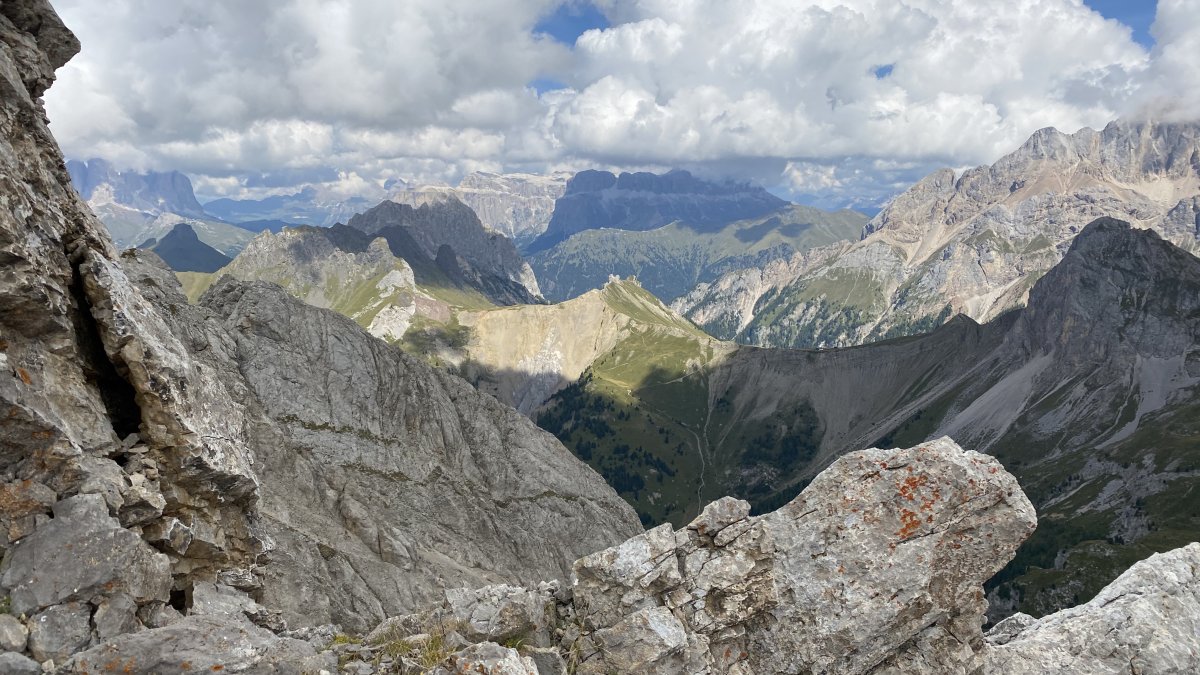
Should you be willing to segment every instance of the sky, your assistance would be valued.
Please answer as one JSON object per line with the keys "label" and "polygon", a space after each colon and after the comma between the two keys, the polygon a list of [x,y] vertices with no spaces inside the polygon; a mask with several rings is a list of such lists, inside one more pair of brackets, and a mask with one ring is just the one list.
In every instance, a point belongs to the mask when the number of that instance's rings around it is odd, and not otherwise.
{"label": "sky", "polygon": [[185,171],[202,199],[288,193],[312,185],[331,197],[380,194],[389,180],[453,184],[470,171],[643,170],[688,169],[705,177],[754,182],[792,200],[828,207],[874,208],[937,167],[963,168],[993,162],[1045,126],[1071,132],[1122,117],[1193,118],[1200,102],[1200,0],[776,0],[175,0],[54,0],[54,5],[84,45],[45,97],[52,129],[69,158],[105,157],[124,169]]}

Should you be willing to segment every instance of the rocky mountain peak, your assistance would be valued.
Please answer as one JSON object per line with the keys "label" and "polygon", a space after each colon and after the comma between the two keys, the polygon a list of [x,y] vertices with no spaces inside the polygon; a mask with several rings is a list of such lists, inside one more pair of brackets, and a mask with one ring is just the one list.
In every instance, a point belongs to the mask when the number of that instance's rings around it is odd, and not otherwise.
{"label": "rocky mountain peak", "polygon": [[761,216],[784,207],[788,203],[759,187],[742,184],[705,181],[684,170],[675,170],[662,175],[645,172],[613,174],[607,171],[587,170],[578,173],[568,181],[565,192],[556,202],[553,214],[545,232],[526,248],[530,253],[545,250],[581,231],[602,228],[638,231],[650,230],[682,220],[693,227],[712,227]]}
{"label": "rocky mountain peak", "polygon": [[178,171],[141,173],[132,171],[119,171],[108,161],[101,159],[92,159],[86,162],[72,160],[66,163],[73,184],[86,201],[98,203],[114,203],[154,214],[169,212],[189,217],[203,218],[208,216],[195,197],[190,179]]}
{"label": "rocky mountain peak", "polygon": [[[1085,225],[1101,217],[1113,217],[1156,232],[1183,250],[1200,253],[1200,124],[1121,119],[1098,132],[1087,128],[1069,135],[1050,128],[1037,131],[1022,146],[991,165],[971,169],[956,178],[950,169],[937,170],[896,198],[864,228],[861,240],[818,265],[781,276],[761,285],[736,308],[708,306],[723,299],[709,294],[711,299],[690,303],[690,317],[739,315],[723,322],[739,326],[739,336],[764,346],[845,346],[928,330],[961,312],[983,323],[1026,303],[1029,291],[1040,276],[1056,264]],[[717,279],[716,286],[732,286],[734,281]]]}
{"label": "rocky mountain peak", "polygon": [[387,200],[349,220],[347,225],[368,234],[376,234],[392,228],[401,230],[417,244],[424,256],[430,260],[447,259],[447,255],[442,249],[446,247],[475,271],[465,270],[467,278],[479,273],[494,277],[511,288],[506,292],[484,291],[502,305],[517,302],[540,302],[541,295],[533,271],[520,255],[512,241],[498,233],[487,231],[473,210],[448,190],[430,190],[413,197],[418,206]]}
{"label": "rocky mountain peak", "polygon": [[1103,217],[1088,224],[1075,239],[1063,259],[1031,290],[1029,305],[1023,317],[1044,352],[1070,344],[1070,352],[1098,360],[1111,359],[1113,350],[1133,351],[1143,357],[1171,359],[1196,351],[1194,346],[1200,342],[1200,328],[1195,319],[1200,310],[1200,259],[1163,240],[1155,231],[1132,228],[1127,222]]}
{"label": "rocky mountain peak", "polygon": [[151,239],[141,244],[139,248],[150,250],[156,254],[174,270],[178,272],[198,272],[207,273],[214,272],[229,264],[232,259],[201,241],[191,225],[186,222],[180,222],[167,234],[160,239]]}

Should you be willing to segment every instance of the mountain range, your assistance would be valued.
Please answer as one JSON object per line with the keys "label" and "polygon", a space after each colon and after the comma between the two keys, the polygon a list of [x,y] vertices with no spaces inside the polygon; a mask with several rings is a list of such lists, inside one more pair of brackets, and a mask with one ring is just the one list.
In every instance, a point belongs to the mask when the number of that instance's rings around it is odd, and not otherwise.
{"label": "mountain range", "polygon": [[687,293],[699,283],[710,282],[727,272],[748,267],[759,267],[804,251],[856,238],[868,219],[855,211],[829,212],[798,205],[786,205],[763,216],[699,228],[688,221],[677,221],[649,230],[624,230],[606,226],[580,231],[549,249],[535,254],[529,259],[549,300],[565,300],[602,286],[610,276],[636,277],[643,286],[660,298],[669,301]]}
{"label": "mountain range", "polygon": [[[80,44],[45,0],[7,0],[0,9],[0,208],[0,404],[0,671],[13,674],[414,672],[504,674],[883,673],[1196,672],[1200,610],[1197,395],[1200,382],[1200,259],[1151,230],[1106,217],[1089,220],[1029,291],[1027,304],[980,323],[960,314],[928,334],[839,349],[791,350],[742,346],[710,337],[632,280],[615,280],[560,305],[457,306],[466,335],[450,347],[470,356],[444,369],[364,331],[382,315],[434,299],[419,283],[422,274],[443,274],[447,294],[526,293],[512,242],[459,215],[466,206],[449,198],[415,207],[388,201],[341,226],[263,231],[226,268],[280,282],[173,271],[151,250],[120,250],[75,188],[48,127],[42,96]],[[155,244],[196,244],[202,233],[184,224]],[[810,261],[830,260],[858,244],[839,244],[809,252]],[[190,302],[180,279],[207,280],[208,288]],[[509,399],[555,433],[539,430]]]}
{"label": "mountain range", "polygon": [[152,172],[118,171],[104,159],[94,159],[84,162],[71,160],[66,164],[73,186],[102,221],[117,245],[125,248],[139,246],[150,240],[161,240],[182,223],[187,224],[202,242],[226,256],[235,256],[253,236],[253,232],[213,217],[197,202],[190,180],[180,172]]}
{"label": "mountain range", "polygon": [[347,197],[327,193],[314,187],[306,187],[294,193],[268,196],[258,199],[220,198],[204,203],[205,211],[215,217],[233,223],[250,223],[256,231],[264,228],[254,226],[255,223],[274,226],[277,230],[282,224],[328,226],[345,221],[375,204],[380,200],[358,195]]}
{"label": "mountain range", "polygon": [[733,271],[710,283],[701,283],[673,306],[718,337],[767,346],[846,346],[930,329],[959,313],[984,322],[1024,303],[1031,286],[1064,255],[1075,235],[1092,219],[1109,215],[1154,231],[1189,251],[1200,249],[1200,125],[1118,120],[1099,132],[1087,128],[1070,136],[1049,128],[1035,133],[1020,149],[991,165],[957,174],[948,168],[930,175],[897,197],[864,228],[862,239],[850,247],[815,259],[798,256],[787,263]]}
{"label": "mountain range", "polygon": [[547,229],[558,199],[563,195],[570,174],[562,172],[545,175],[521,173],[498,174],[486,172],[473,172],[463,177],[456,187],[434,186],[414,187],[392,193],[390,200],[417,206],[440,194],[451,195],[472,209],[486,228],[500,233],[512,240],[520,248],[533,241]]}
{"label": "mountain range", "polygon": [[671,344],[667,331],[647,332],[647,342],[597,360],[578,382],[558,392],[538,415],[538,421],[607,477],[621,466],[636,479],[613,482],[648,521],[685,521],[713,494],[738,494],[765,511],[787,500],[832,459],[860,446],[901,446],[945,435],[996,456],[1015,474],[1041,514],[1043,525],[997,583],[994,607],[1041,614],[1090,596],[1133,560],[1196,537],[1200,505],[1192,495],[1200,432],[1194,423],[1200,404],[1200,260],[1153,234],[1108,218],[1086,226],[1062,261],[1033,286],[1028,308],[1013,310],[983,325],[961,315],[929,334],[837,350],[769,350],[696,340],[690,349]]}

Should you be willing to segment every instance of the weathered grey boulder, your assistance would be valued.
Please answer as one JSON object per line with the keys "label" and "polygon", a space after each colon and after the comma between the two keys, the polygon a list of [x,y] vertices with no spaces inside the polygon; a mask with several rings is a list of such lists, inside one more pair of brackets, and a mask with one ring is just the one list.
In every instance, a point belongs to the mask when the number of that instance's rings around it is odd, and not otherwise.
{"label": "weathered grey boulder", "polygon": [[582,672],[636,669],[641,672],[809,672],[866,673],[886,662],[902,672],[916,661],[936,659],[945,672],[970,671],[982,646],[981,619],[986,608],[981,586],[1008,561],[1035,525],[1034,511],[1014,480],[993,458],[963,450],[946,438],[906,450],[868,450],[847,455],[830,466],[795,500],[775,513],[751,519],[746,503],[728,499],[713,503],[685,530],[675,532],[666,524],[611,549],[585,557],[576,563],[575,608],[597,647],[585,660]]}
{"label": "weathered grey boulder", "polygon": [[26,647],[29,631],[25,624],[15,617],[9,614],[0,614],[0,651],[23,652]]}
{"label": "weathered grey boulder", "polygon": [[450,655],[440,667],[432,671],[436,675],[540,675],[536,665],[532,659],[520,655],[517,650],[505,647],[492,642],[482,642]]}
{"label": "weathered grey boulder", "polygon": [[322,670],[334,673],[337,664],[332,654],[318,655],[311,646],[302,641],[277,637],[269,631],[257,627],[239,617],[189,616],[167,627],[123,635],[75,655],[61,667],[60,672],[71,674],[77,673],[102,672],[106,664],[119,664],[120,672],[136,675],[166,675],[220,672],[280,673],[314,675]]}
{"label": "weathered grey boulder", "polygon": [[500,643],[515,640],[539,646],[548,646],[550,642],[550,627],[555,618],[555,603],[552,586],[536,591],[507,585],[497,585],[474,589],[453,589],[446,591],[446,607],[449,618],[454,621],[465,638],[475,642],[491,641]]}
{"label": "weathered grey boulder", "polygon": [[21,654],[13,652],[0,653],[0,672],[10,675],[42,675],[42,670],[41,665],[37,662]]}
{"label": "weathered grey boulder", "polygon": [[[70,601],[91,601],[95,598],[128,593],[138,604],[166,597],[172,585],[168,558],[155,550],[109,515],[108,506],[100,494],[75,495],[54,505],[54,517],[32,534],[13,545],[0,568],[0,592],[9,595],[13,613],[32,614],[44,608]],[[128,609],[131,614],[137,607],[131,605]]]}
{"label": "weathered grey boulder", "polygon": [[1088,603],[1038,619],[1025,616],[999,623],[988,635],[983,670],[984,675],[1018,675],[1049,672],[1065,674],[1200,673],[1200,542],[1153,556],[1134,565]]}
{"label": "weathered grey boulder", "polygon": [[49,660],[60,661],[87,646],[90,641],[90,608],[84,603],[73,602],[50,607],[30,617],[29,651],[35,659],[43,662]]}

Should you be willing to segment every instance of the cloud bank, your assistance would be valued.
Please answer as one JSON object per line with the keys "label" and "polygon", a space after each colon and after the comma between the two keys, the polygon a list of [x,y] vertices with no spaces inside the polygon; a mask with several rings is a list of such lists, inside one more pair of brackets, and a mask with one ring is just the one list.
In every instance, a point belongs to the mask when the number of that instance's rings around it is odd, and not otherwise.
{"label": "cloud bank", "polygon": [[[1118,115],[1163,114],[1178,118],[1200,111],[1200,0],[1160,0],[1151,52],[1134,42],[1127,26],[1105,19],[1078,0],[1012,0],[1001,4],[937,0],[598,0],[611,27],[584,32],[572,46],[535,32],[536,23],[562,4],[556,0],[188,0],[166,3],[155,0],[57,0],[56,6],[85,48],[64,70],[46,100],[54,131],[70,157],[104,156],[130,168],[184,170],[210,195],[284,191],[312,181],[334,186],[379,185],[392,178],[452,182],[469,170],[684,167],[758,182],[825,205],[876,203],[937,165],[962,166],[994,161],[1040,127],[1100,127]],[[549,79],[566,86],[539,94],[529,83]]]}

